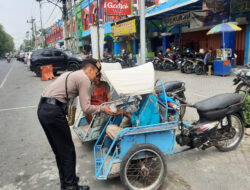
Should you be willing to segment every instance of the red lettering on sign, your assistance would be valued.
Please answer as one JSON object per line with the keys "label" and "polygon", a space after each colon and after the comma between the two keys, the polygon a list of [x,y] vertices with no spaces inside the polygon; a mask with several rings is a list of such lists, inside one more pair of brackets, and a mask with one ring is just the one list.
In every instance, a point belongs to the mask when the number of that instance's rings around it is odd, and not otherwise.
{"label": "red lettering on sign", "polygon": [[128,0],[123,0],[119,2],[116,0],[107,0],[106,3],[106,13],[109,15],[130,15],[131,13],[131,2]]}

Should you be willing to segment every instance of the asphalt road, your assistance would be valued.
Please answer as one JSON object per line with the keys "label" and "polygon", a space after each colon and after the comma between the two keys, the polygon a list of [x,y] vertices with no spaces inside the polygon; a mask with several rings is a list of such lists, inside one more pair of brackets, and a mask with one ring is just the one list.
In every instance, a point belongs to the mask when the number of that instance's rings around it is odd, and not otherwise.
{"label": "asphalt road", "polygon": [[[49,145],[42,129],[38,121],[36,113],[37,105],[43,90],[51,81],[42,82],[39,78],[35,77],[34,73],[30,72],[24,64],[13,60],[11,65],[1,59],[0,64],[0,190],[55,190],[59,189],[59,183],[54,156]],[[175,155],[167,156],[168,175],[161,190],[248,190],[250,186],[250,137],[245,136],[241,144],[236,151],[225,153],[219,152],[215,148],[211,148],[205,151],[197,150],[193,150]],[[193,103],[219,93],[230,92],[234,91],[232,84],[233,77],[199,76],[182,74],[176,70],[172,72],[156,72],[156,76],[163,78],[164,81],[175,80],[180,80],[186,82],[186,94],[188,101]],[[93,147],[93,143],[82,144],[72,130],[73,139],[75,143],[77,155],[77,172],[81,179],[81,183],[90,185],[92,190],[124,190],[119,178],[106,181],[99,181],[94,178]],[[185,119],[191,121],[197,119],[197,114],[195,110],[188,109]]]}

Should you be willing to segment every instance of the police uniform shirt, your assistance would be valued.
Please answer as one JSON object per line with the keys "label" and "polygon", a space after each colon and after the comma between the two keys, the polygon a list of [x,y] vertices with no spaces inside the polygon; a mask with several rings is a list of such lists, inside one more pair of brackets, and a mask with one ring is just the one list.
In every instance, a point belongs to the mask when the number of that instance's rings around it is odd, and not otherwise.
{"label": "police uniform shirt", "polygon": [[[84,113],[93,114],[97,113],[101,111],[104,111],[104,107],[102,106],[91,105],[90,102],[91,97],[90,96],[90,92],[91,82],[88,77],[82,69],[81,69],[70,74],[67,81],[68,97],[70,99],[79,96],[80,104],[81,108]],[[42,97],[55,98],[60,101],[67,104],[66,95],[65,83],[67,75],[71,72],[66,72],[59,77],[52,83],[47,87],[43,93]]]}

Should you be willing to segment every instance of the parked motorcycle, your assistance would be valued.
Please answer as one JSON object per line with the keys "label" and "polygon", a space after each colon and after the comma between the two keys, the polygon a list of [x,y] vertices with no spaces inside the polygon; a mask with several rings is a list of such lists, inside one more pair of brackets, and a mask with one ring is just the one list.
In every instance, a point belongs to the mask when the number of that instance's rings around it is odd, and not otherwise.
{"label": "parked motorcycle", "polygon": [[172,93],[167,93],[174,97],[174,99],[177,99],[184,104],[189,107],[195,108],[199,115],[199,120],[192,124],[188,124],[181,119],[181,124],[179,128],[181,132],[176,137],[177,143],[181,146],[189,146],[189,148],[187,149],[198,148],[204,150],[210,147],[215,146],[219,150],[225,152],[230,151],[234,149],[238,146],[242,139],[244,134],[244,117],[242,112],[245,103],[246,95],[229,93],[221,94],[215,96],[199,102],[193,105],[187,102],[181,98],[177,95]]}
{"label": "parked motorcycle", "polygon": [[205,66],[204,59],[202,57],[198,57],[197,59],[196,57],[194,68],[194,72],[198,75],[206,74],[205,73]]}
{"label": "parked motorcycle", "polygon": [[112,56],[114,55],[110,55],[105,57],[102,59],[103,62],[108,63],[115,63],[116,62],[116,58],[114,57]]}
{"label": "parked motorcycle", "polygon": [[154,68],[157,70],[162,70],[163,69],[163,65],[164,57],[161,52],[158,52],[156,56],[154,57],[153,62]]}
{"label": "parked motorcycle", "polygon": [[189,58],[185,58],[182,64],[182,71],[185,73],[190,74],[195,72],[198,75],[204,74],[205,72],[205,66],[202,55],[200,53],[193,51],[191,52],[190,53]]}
{"label": "parked motorcycle", "polygon": [[236,84],[237,86],[235,92],[236,93],[242,94],[246,94],[247,98],[246,99],[246,103],[244,111],[245,122],[246,124],[246,128],[250,128],[250,69],[241,69],[237,74],[235,79],[233,81],[235,86]]}
{"label": "parked motorcycle", "polygon": [[193,64],[194,66],[195,53],[194,51],[190,51],[188,48],[186,51],[181,53],[182,61],[180,64],[180,71],[183,73],[189,73],[187,74],[194,72],[194,68]]}
{"label": "parked motorcycle", "polygon": [[133,66],[132,63],[132,56],[129,52],[124,49],[123,49],[121,53],[121,57],[114,59],[117,61],[115,62],[120,62],[123,68],[131,67]]}
{"label": "parked motorcycle", "polygon": [[174,70],[178,68],[177,59],[179,60],[180,55],[176,52],[174,51],[170,51],[165,54],[165,58],[163,62],[163,70]]}

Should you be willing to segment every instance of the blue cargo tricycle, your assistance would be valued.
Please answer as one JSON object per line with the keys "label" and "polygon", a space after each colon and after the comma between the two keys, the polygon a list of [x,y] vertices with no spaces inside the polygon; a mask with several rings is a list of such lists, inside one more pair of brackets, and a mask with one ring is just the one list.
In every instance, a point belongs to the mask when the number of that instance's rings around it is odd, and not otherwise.
{"label": "blue cargo tricycle", "polygon": [[[244,95],[227,93],[218,95],[207,99],[192,105],[174,93],[166,93],[165,87],[162,81],[158,80],[154,84],[154,71],[152,63],[148,63],[134,68],[125,69],[121,71],[110,71],[106,72],[108,80],[118,94],[122,97],[132,96],[135,101],[134,105],[138,108],[139,114],[137,115],[135,125],[122,128],[112,138],[108,135],[107,130],[111,125],[120,126],[123,120],[123,116],[110,116],[104,126],[94,146],[95,172],[95,177],[100,180],[106,180],[113,177],[120,176],[122,182],[127,189],[134,190],[155,190],[159,188],[164,181],[167,171],[165,156],[196,148],[204,149],[214,146],[221,151],[229,151],[235,149],[239,144],[244,134],[244,119],[242,111],[246,97]],[[153,102],[157,109],[152,109],[152,114],[159,114],[160,121],[157,123],[146,125],[140,125],[140,120],[144,115],[144,109],[146,104],[152,104],[152,99],[148,98],[144,99],[140,96],[153,96],[157,97],[157,101]],[[191,124],[184,122],[180,113],[180,104],[192,107],[196,109],[200,117],[198,121]],[[160,81],[162,88],[155,93],[154,89]],[[175,142],[186,148],[174,149]],[[128,110],[130,106],[124,104],[123,109]]]}

